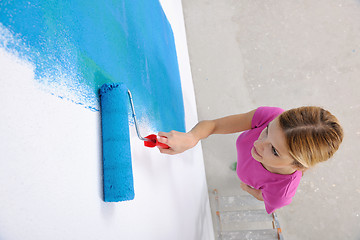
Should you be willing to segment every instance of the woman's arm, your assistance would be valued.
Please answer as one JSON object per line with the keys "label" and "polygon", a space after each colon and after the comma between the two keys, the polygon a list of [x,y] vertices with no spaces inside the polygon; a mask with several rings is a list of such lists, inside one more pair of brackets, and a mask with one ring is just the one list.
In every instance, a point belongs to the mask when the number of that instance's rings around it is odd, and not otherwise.
{"label": "woman's arm", "polygon": [[159,148],[161,153],[172,154],[177,154],[185,151],[193,147],[202,139],[204,139],[213,134],[228,134],[233,133],[240,132],[251,129],[251,123],[255,110],[246,113],[233,115],[218,119],[214,120],[207,120],[199,122],[192,130],[187,133],[177,132],[178,131],[164,132],[158,132],[159,142],[166,144],[171,148],[165,149]]}

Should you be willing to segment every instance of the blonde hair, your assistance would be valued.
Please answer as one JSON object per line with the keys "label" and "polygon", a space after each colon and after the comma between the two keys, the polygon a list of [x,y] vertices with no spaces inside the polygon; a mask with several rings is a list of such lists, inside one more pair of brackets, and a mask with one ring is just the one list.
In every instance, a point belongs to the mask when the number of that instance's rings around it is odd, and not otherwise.
{"label": "blonde hair", "polygon": [[338,149],[343,139],[343,130],[338,121],[337,118],[328,111],[319,107],[309,106],[307,107],[302,107],[289,110],[282,113],[279,117],[279,122],[280,126],[284,132],[290,155],[294,158],[294,165],[301,169],[311,168],[318,163],[328,160]]}

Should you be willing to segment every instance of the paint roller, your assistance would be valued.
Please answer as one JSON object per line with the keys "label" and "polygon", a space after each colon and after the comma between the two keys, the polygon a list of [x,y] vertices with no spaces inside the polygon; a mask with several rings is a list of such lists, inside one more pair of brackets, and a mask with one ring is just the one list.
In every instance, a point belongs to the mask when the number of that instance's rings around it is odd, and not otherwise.
{"label": "paint roller", "polygon": [[137,134],[139,139],[143,140],[146,147],[153,147],[158,146],[162,148],[168,148],[170,147],[157,141],[157,136],[153,134],[143,138],[139,131],[133,102],[131,93],[123,83],[103,84],[100,90],[101,118],[102,133],[103,163],[103,180],[104,202],[114,202],[125,201],[134,199],[133,175],[132,168],[130,140],[129,131],[128,108],[128,103],[130,102]]}

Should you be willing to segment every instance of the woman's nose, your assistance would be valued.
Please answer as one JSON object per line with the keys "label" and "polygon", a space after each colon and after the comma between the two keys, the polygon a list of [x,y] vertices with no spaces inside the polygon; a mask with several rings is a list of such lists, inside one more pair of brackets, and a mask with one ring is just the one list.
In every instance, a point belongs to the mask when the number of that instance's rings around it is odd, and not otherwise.
{"label": "woman's nose", "polygon": [[259,139],[255,141],[254,144],[255,147],[260,154],[260,152],[262,153],[264,149],[264,144],[265,146],[264,140],[260,139]]}
{"label": "woman's nose", "polygon": [[254,144],[255,148],[260,150],[262,144],[261,143],[261,139],[260,141],[259,139],[255,141]]}

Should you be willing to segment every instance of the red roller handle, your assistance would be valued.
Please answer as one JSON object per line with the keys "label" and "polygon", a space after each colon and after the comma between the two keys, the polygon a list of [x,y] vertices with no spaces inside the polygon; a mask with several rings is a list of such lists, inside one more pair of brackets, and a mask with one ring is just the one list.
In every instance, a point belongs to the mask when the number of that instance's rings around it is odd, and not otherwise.
{"label": "red roller handle", "polygon": [[144,138],[151,140],[149,141],[144,141],[144,145],[147,147],[151,147],[152,148],[156,146],[160,147],[161,148],[167,149],[170,148],[168,145],[161,143],[157,140],[157,136],[154,134],[152,134],[147,136]]}

